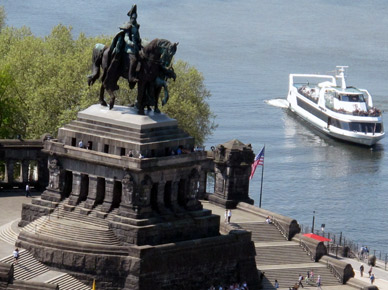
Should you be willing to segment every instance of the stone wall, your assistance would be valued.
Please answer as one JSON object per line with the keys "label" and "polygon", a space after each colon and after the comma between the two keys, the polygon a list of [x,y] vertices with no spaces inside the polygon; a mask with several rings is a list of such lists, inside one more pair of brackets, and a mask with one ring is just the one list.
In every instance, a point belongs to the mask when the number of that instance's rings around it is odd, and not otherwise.
{"label": "stone wall", "polygon": [[6,289],[8,284],[8,283],[12,282],[13,277],[14,269],[13,265],[8,264],[0,262],[0,289]]}
{"label": "stone wall", "polygon": [[[207,289],[213,284],[229,284],[235,282],[247,281],[250,290],[257,290],[259,283],[255,260],[255,251],[254,244],[251,240],[251,233],[244,231],[238,231],[236,230],[225,236],[190,241],[174,244],[169,244],[145,248],[142,251],[142,264],[139,281],[139,289],[143,290],[154,289],[152,290]],[[128,277],[125,289],[130,289],[138,281],[132,277]]]}
{"label": "stone wall", "polygon": [[98,289],[114,290],[121,289],[137,289],[142,290],[157,289],[207,289],[212,284],[239,282],[247,281],[250,289],[258,289],[258,273],[256,268],[254,244],[251,240],[251,233],[245,231],[235,230],[228,235],[155,246],[136,246],[128,247],[100,246],[67,241],[59,242],[55,239],[47,238],[41,239],[35,235],[25,232],[20,234],[17,246],[27,249],[36,258],[51,268],[65,270],[86,283],[96,279]]}
{"label": "stone wall", "polygon": [[[153,245],[169,243],[215,236],[219,235],[220,218],[216,215],[212,215],[210,211],[206,210],[196,212],[199,216],[190,218],[171,220],[169,223],[163,222],[145,225],[137,224],[128,224],[129,221],[134,220],[116,216],[114,220],[109,222],[109,228],[114,232],[118,239],[126,244],[143,245]],[[185,215],[190,215],[190,212]]]}

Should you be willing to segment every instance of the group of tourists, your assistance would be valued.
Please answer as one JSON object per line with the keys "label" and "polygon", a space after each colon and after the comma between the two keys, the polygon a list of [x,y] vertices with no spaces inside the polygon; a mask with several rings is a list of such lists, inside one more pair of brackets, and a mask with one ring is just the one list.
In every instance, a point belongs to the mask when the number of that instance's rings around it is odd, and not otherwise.
{"label": "group of tourists", "polygon": [[369,255],[369,250],[367,246],[361,246],[360,250],[359,251],[359,258],[362,259],[367,259]]}
{"label": "group of tourists", "polygon": [[[373,268],[373,266],[371,266],[368,272],[370,281],[373,286],[373,284],[376,278],[374,274],[373,272],[372,274]],[[361,263],[360,270],[360,276],[363,277],[364,267],[363,263],[362,265]]]}
{"label": "group of tourists", "polygon": [[225,286],[219,285],[221,286],[216,287],[212,285],[208,290],[249,290],[249,289],[246,282],[242,282],[244,283],[234,283],[229,286]]}
{"label": "group of tourists", "polygon": [[[311,271],[307,271],[307,275],[308,276],[304,277],[300,274],[299,273],[298,281],[291,287],[289,287],[289,290],[296,290],[300,288],[298,287],[304,288],[303,282],[304,280],[307,284],[312,285],[315,283],[317,287],[317,289],[323,289],[321,288],[322,282],[321,277],[319,274],[316,281],[314,281],[314,273],[312,269]],[[279,288],[279,283],[278,285],[277,280],[275,280],[275,288]]]}

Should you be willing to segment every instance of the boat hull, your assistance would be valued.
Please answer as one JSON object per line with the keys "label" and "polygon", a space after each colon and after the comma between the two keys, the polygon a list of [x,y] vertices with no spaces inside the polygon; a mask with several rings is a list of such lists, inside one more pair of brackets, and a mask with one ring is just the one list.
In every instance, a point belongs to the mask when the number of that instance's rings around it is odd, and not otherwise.
{"label": "boat hull", "polygon": [[[303,119],[308,123],[315,129],[326,135],[336,139],[366,146],[372,146],[376,144],[380,140],[384,138],[384,134],[374,134],[370,133],[364,134],[364,133],[348,131],[337,128],[333,126],[328,126],[327,123],[318,118],[297,105],[296,106],[296,102],[289,102],[289,110],[291,111]],[[330,114],[326,116],[331,117]],[[323,115],[325,113],[322,111]]]}

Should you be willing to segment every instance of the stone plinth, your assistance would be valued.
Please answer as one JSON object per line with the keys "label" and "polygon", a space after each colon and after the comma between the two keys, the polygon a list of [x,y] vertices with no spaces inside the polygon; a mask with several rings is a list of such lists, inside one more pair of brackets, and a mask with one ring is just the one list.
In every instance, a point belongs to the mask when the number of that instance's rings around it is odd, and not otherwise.
{"label": "stone plinth", "polygon": [[249,178],[251,171],[251,164],[253,163],[254,155],[250,144],[246,145],[237,140],[232,140],[224,144],[218,145],[215,151],[214,158],[215,186],[214,194],[209,196],[209,200],[226,208],[234,208],[238,202],[244,202],[253,204],[253,200],[249,198]]}
{"label": "stone plinth", "polygon": [[[17,242],[18,246],[28,249],[38,260],[53,268],[64,269],[84,281],[96,279],[98,289],[129,289],[133,290],[166,289],[201,289],[210,281],[226,283],[230,281],[247,280],[253,290],[258,283],[254,247],[248,232],[238,232],[225,236],[219,235],[220,217],[203,208],[198,196],[204,196],[204,183],[210,160],[205,151],[193,151],[194,139],[178,128],[177,121],[163,114],[148,113],[142,117],[130,108],[115,106],[113,110],[98,105],[94,105],[78,113],[77,119],[59,129],[58,138],[45,141],[43,152],[48,153],[49,184],[42,196],[29,205],[23,205],[21,225],[25,225],[41,216],[49,214],[56,208],[56,225],[46,223],[41,232],[22,231]],[[244,179],[249,175],[253,152],[247,146],[234,142],[215,157],[216,168],[226,181],[226,188],[217,187],[215,197],[220,198],[226,194],[227,200],[250,201],[247,191],[249,183]],[[104,234],[97,231],[104,228]],[[60,219],[69,219],[70,223]]]}

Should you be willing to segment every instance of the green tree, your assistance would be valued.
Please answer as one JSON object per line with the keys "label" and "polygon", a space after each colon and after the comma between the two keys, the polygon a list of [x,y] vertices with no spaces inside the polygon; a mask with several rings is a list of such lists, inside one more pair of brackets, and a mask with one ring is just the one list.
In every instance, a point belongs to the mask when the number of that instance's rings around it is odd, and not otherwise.
{"label": "green tree", "polygon": [[211,111],[207,99],[211,96],[210,91],[205,88],[203,75],[195,68],[184,61],[179,60],[174,64],[174,68],[177,78],[175,82],[170,82],[169,86],[170,98],[168,102],[161,110],[171,117],[177,119],[179,126],[185,130],[190,135],[195,138],[197,145],[203,145],[206,138],[208,136],[212,133],[217,126],[214,121],[215,116]]}
{"label": "green tree", "polygon": [[5,11],[3,6],[0,6],[0,32],[1,30],[5,25],[6,16]]}
{"label": "green tree", "polygon": [[20,106],[21,101],[15,89],[14,82],[7,68],[0,69],[0,138],[7,138],[11,139],[15,137],[22,132],[26,122],[25,123],[24,116],[22,110],[22,106]]}

